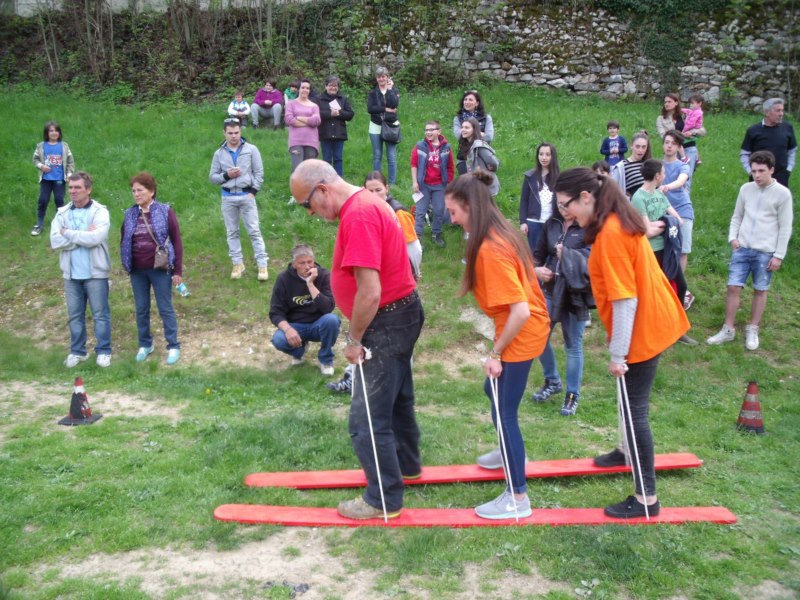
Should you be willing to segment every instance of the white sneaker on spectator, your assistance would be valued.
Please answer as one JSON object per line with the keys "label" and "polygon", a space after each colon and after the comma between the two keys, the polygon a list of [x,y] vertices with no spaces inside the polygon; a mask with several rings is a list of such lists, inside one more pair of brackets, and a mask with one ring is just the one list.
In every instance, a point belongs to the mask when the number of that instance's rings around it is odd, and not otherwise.
{"label": "white sneaker on spectator", "polygon": [[96,364],[100,367],[105,368],[110,366],[111,362],[111,354],[98,354],[96,360]]}
{"label": "white sneaker on spectator", "polygon": [[736,333],[735,328],[728,327],[727,325],[723,325],[722,329],[716,334],[712,336],[707,339],[707,344],[712,345],[718,345],[727,342],[734,341]]}
{"label": "white sneaker on spectator", "polygon": [[759,346],[759,325],[748,324],[745,328],[746,340],[745,345],[748,350],[756,350]]}
{"label": "white sneaker on spectator", "polygon": [[68,368],[73,368],[81,362],[88,360],[88,355],[80,355],[69,353],[63,364]]}

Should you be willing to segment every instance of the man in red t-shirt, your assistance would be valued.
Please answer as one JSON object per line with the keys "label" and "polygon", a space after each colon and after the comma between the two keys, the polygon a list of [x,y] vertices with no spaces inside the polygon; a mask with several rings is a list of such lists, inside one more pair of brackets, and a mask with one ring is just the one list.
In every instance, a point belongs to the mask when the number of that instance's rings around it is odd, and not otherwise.
{"label": "man in red t-shirt", "polygon": [[[329,221],[339,221],[333,257],[331,284],[335,301],[350,322],[344,355],[350,363],[363,365],[356,369],[350,415],[349,430],[354,450],[365,472],[368,484],[362,497],[340,503],[338,509],[342,516],[357,519],[383,517],[385,508],[388,518],[399,516],[403,503],[404,479],[420,476],[419,431],[415,417],[411,358],[424,321],[424,314],[408,258],[404,235],[394,212],[387,203],[369,191],[350,184],[339,177],[331,165],[321,160],[306,160],[291,175],[290,188],[296,202],[309,212]],[[367,414],[367,398],[378,459],[376,465]]]}

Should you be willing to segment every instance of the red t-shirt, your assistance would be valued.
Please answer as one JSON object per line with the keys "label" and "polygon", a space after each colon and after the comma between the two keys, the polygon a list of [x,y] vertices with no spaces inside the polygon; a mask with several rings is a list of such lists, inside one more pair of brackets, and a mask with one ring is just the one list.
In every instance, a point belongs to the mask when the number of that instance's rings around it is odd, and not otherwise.
{"label": "red t-shirt", "polygon": [[383,306],[409,295],[416,287],[410,265],[403,232],[394,211],[386,202],[370,192],[362,189],[347,200],[339,212],[339,225],[334,248],[331,278],[331,285],[336,303],[347,318],[351,319],[357,287],[352,267],[370,268],[378,271],[381,285],[381,296],[379,306]]}

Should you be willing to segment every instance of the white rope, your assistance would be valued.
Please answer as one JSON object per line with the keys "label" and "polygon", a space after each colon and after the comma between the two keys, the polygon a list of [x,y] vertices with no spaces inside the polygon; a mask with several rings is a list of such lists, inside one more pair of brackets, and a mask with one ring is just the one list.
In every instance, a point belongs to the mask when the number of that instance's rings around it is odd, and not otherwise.
{"label": "white rope", "polygon": [[489,382],[496,415],[496,427],[500,449],[503,460],[504,473],[507,485],[510,492],[514,508],[515,520],[519,523],[519,518],[516,501],[510,472],[508,467],[509,465],[507,450],[503,431],[499,405],[499,396],[498,379],[493,377],[489,377]]}
{"label": "white rope", "polygon": [[[359,358],[357,365],[359,370],[362,387],[364,394],[364,399],[369,429],[380,493],[381,502],[384,518],[384,522],[388,524],[388,511],[387,511],[381,475],[376,442],[372,423],[366,384],[363,372],[363,360],[367,360],[371,358],[371,353],[368,348],[364,348],[364,359]],[[355,396],[355,384],[351,392],[351,397]]]}
{"label": "white rope", "polygon": [[[642,495],[644,500],[645,514],[646,519],[649,520],[649,509],[647,503],[647,494],[644,480],[643,479],[637,444],[633,427],[632,416],[625,379],[624,375],[617,378],[617,392],[624,409],[628,427],[626,428],[630,433],[636,471],[642,486]],[[635,491],[636,478],[634,474],[634,489]]]}

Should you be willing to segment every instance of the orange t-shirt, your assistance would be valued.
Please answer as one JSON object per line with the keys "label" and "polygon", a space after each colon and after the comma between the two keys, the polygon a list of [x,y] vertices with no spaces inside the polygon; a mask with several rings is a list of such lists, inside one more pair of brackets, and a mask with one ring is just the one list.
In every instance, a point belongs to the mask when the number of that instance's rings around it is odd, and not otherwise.
{"label": "orange t-shirt", "polygon": [[690,325],[682,305],[659,266],[646,237],[642,235],[632,235],[624,230],[617,215],[611,214],[596,237],[588,262],[591,284],[599,315],[610,338],[612,334],[612,301],[637,298],[637,307],[627,361],[631,363],[643,362],[657,355],[673,344],[690,329]]}
{"label": "orange t-shirt", "polygon": [[484,313],[495,322],[495,340],[501,335],[510,313],[509,305],[521,302],[527,302],[530,310],[530,317],[510,343],[502,352],[502,360],[508,362],[521,362],[540,356],[544,350],[550,331],[550,321],[544,297],[537,281],[530,282],[524,264],[513,248],[502,239],[487,237],[480,247],[475,264],[475,285],[472,291],[478,304]]}
{"label": "orange t-shirt", "polygon": [[396,211],[396,212],[400,225],[403,231],[406,244],[410,243],[418,239],[418,237],[415,231],[415,217],[409,212],[405,210]]}

